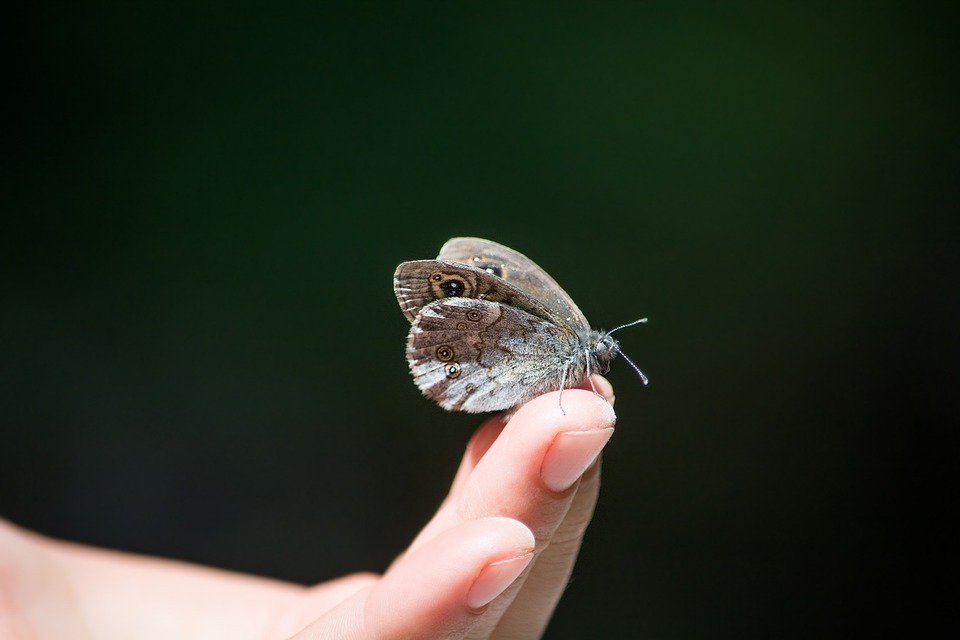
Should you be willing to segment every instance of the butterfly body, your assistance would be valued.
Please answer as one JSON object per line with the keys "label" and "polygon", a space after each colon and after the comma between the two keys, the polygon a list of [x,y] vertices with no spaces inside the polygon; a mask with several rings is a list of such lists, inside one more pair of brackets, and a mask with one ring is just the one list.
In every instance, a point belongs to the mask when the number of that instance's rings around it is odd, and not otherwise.
{"label": "butterfly body", "polygon": [[607,333],[593,330],[569,296],[542,269],[520,253],[491,241],[474,238],[454,238],[444,245],[437,260],[420,260],[401,263],[395,272],[394,285],[399,305],[411,324],[407,345],[407,357],[415,382],[424,394],[446,409],[470,412],[493,411],[512,408],[544,393],[583,384],[592,373],[606,373],[613,358],[619,353],[619,344]]}

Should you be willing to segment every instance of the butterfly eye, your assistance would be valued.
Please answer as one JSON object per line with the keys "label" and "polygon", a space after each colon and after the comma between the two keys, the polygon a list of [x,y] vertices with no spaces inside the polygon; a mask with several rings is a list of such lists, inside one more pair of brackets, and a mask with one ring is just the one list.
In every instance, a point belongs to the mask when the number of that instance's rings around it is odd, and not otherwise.
{"label": "butterfly eye", "polygon": [[444,367],[444,370],[447,377],[451,379],[454,379],[460,376],[461,372],[461,365],[456,362],[451,362]]}
{"label": "butterfly eye", "polygon": [[443,362],[447,362],[453,359],[454,355],[454,351],[448,345],[442,345],[437,348],[436,353],[437,359]]}

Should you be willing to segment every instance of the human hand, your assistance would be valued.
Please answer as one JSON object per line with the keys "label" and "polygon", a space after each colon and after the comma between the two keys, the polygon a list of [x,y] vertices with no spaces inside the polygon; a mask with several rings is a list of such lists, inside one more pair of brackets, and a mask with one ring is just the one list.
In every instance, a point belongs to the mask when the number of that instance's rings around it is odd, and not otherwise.
{"label": "human hand", "polygon": [[[599,492],[599,452],[612,434],[615,417],[611,404],[587,390],[564,390],[561,409],[557,391],[537,398],[520,408],[505,424],[499,415],[490,418],[474,433],[446,500],[410,546],[382,575],[356,574],[310,588],[170,561],[95,549],[44,538],[0,522],[0,638],[181,638],[386,640],[420,638],[540,638],[569,577]],[[612,389],[604,379],[594,377],[597,390],[612,402]]]}

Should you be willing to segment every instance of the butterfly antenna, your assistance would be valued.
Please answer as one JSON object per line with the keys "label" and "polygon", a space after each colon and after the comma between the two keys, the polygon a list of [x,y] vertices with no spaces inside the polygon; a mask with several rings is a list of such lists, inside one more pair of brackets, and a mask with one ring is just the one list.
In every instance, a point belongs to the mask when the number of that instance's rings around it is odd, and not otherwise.
{"label": "butterfly antenna", "polygon": [[[617,346],[613,345],[614,350],[634,369],[641,379],[644,385],[649,385],[649,379],[629,357]],[[616,331],[642,323],[646,323],[649,320],[646,318],[642,318],[632,322],[619,326],[607,332],[606,335],[610,335]]]}
{"label": "butterfly antenna", "polygon": [[614,350],[634,369],[641,379],[644,385],[649,385],[649,379],[629,357],[618,347],[614,346]]}
{"label": "butterfly antenna", "polygon": [[642,323],[646,323],[648,320],[648,318],[642,318],[632,322],[619,326],[607,332],[606,331],[606,335],[610,335],[616,331],[636,325]]}

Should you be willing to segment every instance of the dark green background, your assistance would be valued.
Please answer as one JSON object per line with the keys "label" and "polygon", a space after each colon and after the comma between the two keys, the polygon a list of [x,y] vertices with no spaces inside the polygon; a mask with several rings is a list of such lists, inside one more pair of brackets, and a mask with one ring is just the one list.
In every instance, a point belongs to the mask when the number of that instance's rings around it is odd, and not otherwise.
{"label": "dark green background", "polygon": [[391,274],[400,261],[432,257],[451,235],[482,235],[523,251],[555,276],[598,328],[649,316],[651,324],[622,332],[621,345],[653,380],[644,388],[624,363],[614,363],[619,428],[606,453],[602,496],[571,584],[547,638],[823,637],[874,628],[936,635],[958,630],[955,536],[939,520],[955,509],[958,272],[955,17],[942,5],[877,3],[397,4],[38,4],[6,19],[6,104],[0,326],[0,515],[51,535],[309,583],[357,570],[381,570],[401,551],[442,498],[477,416],[447,414],[418,395],[402,354],[407,326],[392,295]]}

